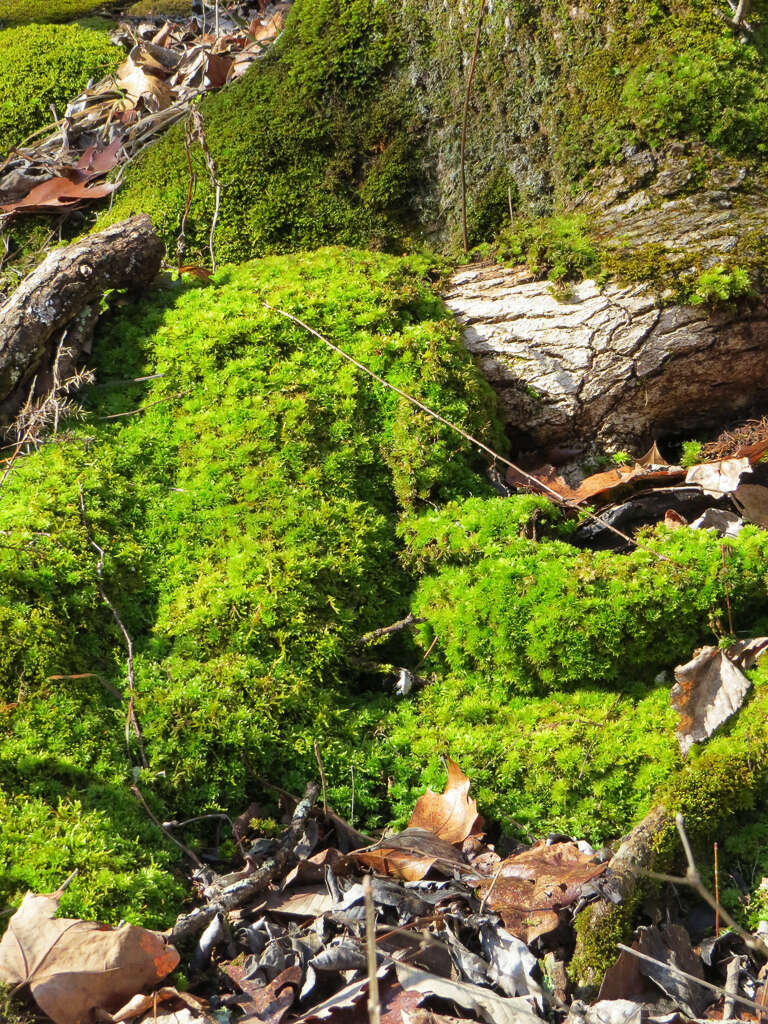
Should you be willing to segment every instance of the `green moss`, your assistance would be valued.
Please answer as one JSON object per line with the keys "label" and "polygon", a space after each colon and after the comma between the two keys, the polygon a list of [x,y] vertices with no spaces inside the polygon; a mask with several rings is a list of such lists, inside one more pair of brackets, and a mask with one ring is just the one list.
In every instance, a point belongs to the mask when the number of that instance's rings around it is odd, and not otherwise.
{"label": "green moss", "polygon": [[[247,805],[261,775],[299,793],[314,770],[313,739],[321,736],[331,798],[343,807],[350,765],[355,765],[357,818],[378,821],[387,809],[373,734],[393,701],[380,693],[380,679],[349,665],[361,635],[406,613],[412,581],[398,563],[397,523],[401,511],[487,489],[465,442],[366,378],[283,317],[264,308],[263,299],[299,314],[382,373],[475,434],[499,445],[491,394],[459,343],[455,325],[422,279],[430,265],[335,249],[223,270],[211,288],[169,283],[102,328],[96,356],[99,385],[90,392],[87,421],[21,463],[1,493],[0,524],[6,543],[0,549],[0,701],[21,703],[0,716],[0,788],[4,807],[29,806],[21,829],[11,812],[0,816],[0,871],[5,901],[15,901],[26,886],[53,889],[76,863],[84,869],[69,893],[69,907],[106,917],[171,918],[178,908],[167,900],[169,881],[155,870],[170,857],[128,790],[132,775],[123,742],[125,708],[105,687],[126,685],[122,637],[97,594],[94,555],[80,517],[78,487],[82,485],[90,530],[106,552],[105,587],[124,619],[136,647],[137,708],[151,765],[140,784],[161,818]],[[162,379],[131,386],[109,383],[160,372]],[[146,414],[103,420],[138,405],[151,405]],[[35,856],[24,851],[31,831],[35,836]]]}
{"label": "green moss", "polygon": [[[222,206],[216,242],[220,259],[238,260],[263,253],[313,247],[330,240],[391,246],[400,241],[414,217],[409,198],[419,170],[413,154],[419,142],[410,132],[411,101],[405,83],[396,82],[390,75],[403,48],[390,7],[367,0],[296,3],[278,46],[239,82],[202,102],[207,138],[222,180]],[[173,248],[186,201],[188,177],[180,124],[130,170],[109,218],[114,221],[137,209],[149,211],[165,240]],[[206,174],[199,174],[197,198],[187,228],[190,260],[206,252],[214,202]]]}
{"label": "green moss", "polygon": [[768,534],[753,527],[744,531],[732,546],[734,574],[722,575],[720,544],[710,533],[689,531],[659,532],[618,562],[613,554],[583,552],[554,539],[533,546],[526,538],[512,535],[499,542],[487,542],[465,554],[463,548],[440,543],[448,528],[473,534],[478,515],[475,501],[465,506],[455,505],[427,516],[410,544],[416,559],[438,570],[422,579],[413,608],[431,623],[424,639],[438,633],[445,662],[453,673],[480,672],[505,680],[518,692],[531,693],[578,688],[587,679],[594,685],[622,687],[625,682],[651,675],[700,643],[709,633],[711,619],[723,614],[727,587],[735,614],[754,615],[768,611],[763,577],[768,545]]}
{"label": "green moss", "polygon": [[102,78],[115,68],[123,56],[122,51],[110,43],[107,32],[75,26],[32,25],[0,31],[0,156],[21,142],[35,130],[51,122],[51,103],[62,115],[67,103],[84,88],[90,78]]}
{"label": "green moss", "polygon": [[577,916],[575,926],[577,942],[576,952],[568,968],[569,975],[580,988],[596,992],[606,971],[615,961],[618,955],[617,943],[631,941],[634,925],[634,917],[642,897],[639,891],[633,898],[613,907],[606,913],[599,913],[594,906],[587,907]]}
{"label": "green moss", "polygon": [[554,283],[582,280],[587,277],[599,277],[602,271],[600,248],[587,231],[587,219],[585,215],[574,214],[533,219],[517,218],[511,227],[498,234],[496,248],[496,257],[506,262],[525,263],[532,274],[537,277],[547,277]]}
{"label": "green moss", "polygon": [[121,0],[22,0],[0,0],[0,27],[5,27],[21,25],[69,22],[102,12],[107,9],[121,7]]}
{"label": "green moss", "polygon": [[132,17],[142,17],[155,15],[178,16],[191,15],[193,10],[192,0],[140,0],[127,8],[126,14]]}
{"label": "green moss", "polygon": [[[237,86],[202,101],[209,142],[224,183],[219,243],[223,257],[232,259],[334,241],[397,248],[426,236],[449,249],[459,244],[461,203],[457,144],[464,94],[464,67],[471,53],[474,25],[454,5],[433,0],[391,8],[375,0],[296,2],[280,42]],[[591,272],[600,261],[579,217],[549,225],[547,237],[538,237],[532,219],[568,204],[588,173],[618,157],[626,144],[694,138],[737,157],[758,152],[768,123],[768,91],[760,47],[741,43],[704,0],[672,4],[662,18],[643,0],[582,5],[577,14],[566,0],[540,0],[526,5],[497,5],[486,17],[471,98],[467,145],[468,223],[471,246],[486,242],[508,222],[510,198],[516,222],[510,237],[539,272],[561,281]],[[141,208],[153,214],[168,242],[174,244],[186,200],[188,176],[181,125],[129,170],[111,219]],[[199,255],[205,251],[214,202],[199,153],[199,189],[190,226],[190,245]]]}

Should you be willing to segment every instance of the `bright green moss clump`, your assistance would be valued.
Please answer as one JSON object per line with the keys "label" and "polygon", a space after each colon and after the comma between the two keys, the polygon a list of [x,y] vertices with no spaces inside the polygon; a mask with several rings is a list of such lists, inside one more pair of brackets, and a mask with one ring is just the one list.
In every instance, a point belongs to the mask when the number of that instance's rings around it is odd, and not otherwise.
{"label": "bright green moss clump", "polygon": [[110,43],[107,32],[78,26],[32,25],[0,31],[0,157],[36,130],[52,121],[51,104],[62,114],[68,102],[82,90],[90,78],[100,79],[113,70],[124,56],[121,50]]}
{"label": "bright green moss clump", "polygon": [[[19,463],[0,496],[0,884],[9,905],[28,887],[50,891],[76,866],[83,869],[67,898],[67,912],[165,923],[178,911],[179,888],[167,870],[174,858],[129,791],[138,748],[124,741],[126,660],[122,636],[98,594],[92,537],[105,551],[104,586],[134,640],[138,714],[150,763],[138,783],[161,820],[267,800],[263,778],[298,794],[315,771],[313,740],[320,741],[331,801],[342,815],[351,811],[353,768],[356,822],[370,827],[406,819],[425,784],[441,785],[440,753],[450,752],[473,780],[482,811],[509,833],[534,837],[554,828],[603,842],[629,828],[681,768],[667,686],[653,677],[688,656],[720,615],[726,584],[738,629],[758,629],[768,606],[764,577],[766,534],[743,530],[723,568],[719,541],[706,534],[658,532],[644,541],[672,561],[660,563],[643,550],[627,555],[580,553],[567,543],[574,525],[542,497],[493,498],[468,443],[355,369],[263,302],[295,312],[391,381],[492,446],[502,445],[490,391],[459,342],[457,328],[427,284],[430,263],[334,248],[222,269],[211,286],[167,281],[126,310],[107,315],[95,351],[98,384],[86,394],[87,416]],[[766,687],[759,676],[749,705],[709,748],[725,761],[763,721]],[[429,617],[421,635],[399,633],[364,648],[360,636],[412,610]],[[420,684],[404,701],[390,694],[397,664],[416,668],[436,635]],[[213,836],[205,823],[184,838],[208,846]]]}
{"label": "bright green moss clump", "polygon": [[[750,526],[732,543],[726,572],[722,568],[720,545],[710,532],[681,531],[650,538],[620,560],[612,553],[581,552],[559,540],[544,540],[537,545],[514,533],[489,538],[482,501],[472,500],[425,516],[414,525],[410,549],[416,563],[433,571],[421,581],[414,609],[429,620],[427,641],[438,633],[445,661],[453,673],[478,672],[507,680],[517,692],[539,693],[591,685],[621,687],[625,681],[648,678],[686,654],[711,633],[711,623],[725,614],[725,598],[728,591],[734,616],[753,618],[768,611],[764,580],[768,533]],[[452,531],[466,534],[458,545],[449,541]],[[481,542],[472,544],[474,532],[485,534]]]}
{"label": "bright green moss clump", "polygon": [[[223,270],[212,287],[174,284],[159,290],[103,327],[97,349],[98,386],[89,395],[90,416],[61,440],[22,461],[0,496],[0,625],[4,638],[0,660],[0,800],[27,801],[37,853],[30,858],[13,816],[0,815],[0,875],[8,901],[29,886],[51,890],[75,864],[84,867],[70,894],[71,906],[110,917],[173,914],[152,863],[169,857],[129,793],[130,763],[123,748],[125,706],[106,687],[125,685],[125,652],[119,632],[96,590],[96,562],[79,509],[82,486],[90,531],[106,552],[105,585],[136,645],[137,709],[151,766],[140,782],[162,818],[242,806],[261,792],[260,775],[299,793],[313,770],[312,742],[320,737],[332,785],[347,783],[351,763],[357,768],[357,813],[372,822],[385,808],[373,732],[392,700],[381,698],[381,678],[349,665],[362,634],[407,613],[410,577],[398,564],[397,522],[401,510],[487,490],[464,441],[380,388],[281,316],[264,308],[262,299],[293,310],[383,374],[495,445],[491,393],[458,343],[456,327],[422,279],[429,264],[333,250]],[[125,386],[125,377],[165,374],[149,384]],[[60,840],[62,830],[81,837],[76,852]],[[103,420],[142,405],[146,414]],[[134,889],[126,865],[133,855],[137,872]],[[94,860],[84,863],[91,836]],[[380,695],[358,693],[372,684]]]}

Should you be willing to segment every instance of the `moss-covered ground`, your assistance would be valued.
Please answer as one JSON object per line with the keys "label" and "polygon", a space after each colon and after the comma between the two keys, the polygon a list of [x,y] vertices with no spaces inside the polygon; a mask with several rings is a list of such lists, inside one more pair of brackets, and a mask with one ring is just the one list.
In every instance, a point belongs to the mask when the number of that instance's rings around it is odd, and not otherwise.
{"label": "moss-covered ground", "polygon": [[[673,777],[682,792],[680,767],[667,688],[654,679],[711,636],[728,591],[738,629],[759,629],[768,607],[763,568],[767,536],[751,529],[735,539],[724,573],[720,543],[707,534],[658,533],[630,556],[580,553],[566,543],[571,526],[543,498],[494,498],[468,443],[363,376],[262,301],[301,315],[377,371],[487,442],[502,446],[490,392],[458,342],[457,329],[429,287],[430,262],[333,248],[222,269],[212,286],[165,281],[140,301],[106,315],[95,350],[97,382],[84,397],[84,413],[18,465],[0,492],[0,681],[0,887],[8,906],[28,887],[49,890],[76,867],[81,873],[66,897],[66,912],[165,923],[178,911],[182,890],[173,873],[174,856],[129,791],[139,757],[135,739],[125,748],[126,654],[120,633],[98,594],[95,542],[105,551],[104,587],[134,640],[138,715],[150,761],[138,784],[161,819],[243,808],[254,796],[270,804],[266,781],[298,793],[314,770],[313,741],[321,747],[332,804],[349,815],[354,771],[356,821],[368,827],[404,821],[424,783],[440,784],[440,755],[448,750],[474,780],[480,805],[500,830],[520,836],[560,829],[602,842],[626,830]],[[747,797],[759,787],[763,761],[748,744],[764,722],[768,689],[758,674],[751,703],[706,752],[726,765],[733,752],[751,751],[756,778],[734,784]],[[360,636],[411,610],[428,617],[422,632],[361,648]],[[436,635],[419,688],[404,701],[393,697],[394,664],[415,668]],[[704,786],[699,814],[714,821]],[[525,536],[535,513],[541,540]],[[211,845],[204,826],[190,841]]]}
{"label": "moss-covered ground", "polygon": [[[63,902],[63,912],[163,925],[174,918],[183,894],[176,857],[130,792],[134,779],[161,820],[243,807],[256,796],[269,809],[269,783],[298,793],[315,769],[313,743],[318,740],[335,809],[355,819],[367,828],[404,822],[424,784],[442,785],[441,754],[449,752],[473,780],[481,809],[498,831],[524,838],[558,830],[602,842],[622,834],[660,797],[684,808],[696,836],[710,834],[726,813],[753,814],[747,829],[723,842],[726,858],[761,867],[768,670],[758,669],[748,706],[704,748],[681,766],[668,694],[671,667],[722,634],[726,594],[740,634],[767,630],[766,534],[750,528],[723,550],[712,535],[655,531],[631,555],[579,552],[567,542],[572,525],[542,498],[494,496],[468,443],[379,387],[263,303],[284,306],[475,436],[504,449],[492,399],[431,286],[440,269],[428,256],[396,257],[338,247],[295,253],[330,242],[419,251],[426,236],[449,248],[457,238],[456,153],[464,71],[475,26],[454,0],[393,7],[373,0],[297,0],[279,44],[241,81],[201,103],[208,138],[224,186],[216,246],[224,266],[210,286],[165,280],[140,300],[118,298],[100,326],[94,358],[98,383],[83,396],[83,412],[17,464],[0,497],[0,915],[28,888],[51,890],[76,867],[81,872]],[[517,0],[492,6],[482,41],[469,125],[469,222],[473,242],[488,241],[514,208],[515,224],[499,244],[556,284],[584,274],[617,273],[579,215],[535,216],[561,206],[626,145],[691,137],[739,158],[762,154],[768,101],[761,46],[741,43],[703,0],[572,5],[561,0]],[[188,190],[181,124],[131,166],[106,222],[146,209],[173,250]],[[71,81],[62,97],[44,92],[56,65],[38,61],[18,88],[30,101],[7,113],[8,146],[79,89]],[[125,741],[127,667],[122,636],[98,593],[94,540],[104,551],[104,586],[134,641],[138,714],[150,767],[141,771],[135,737]],[[214,202],[202,164],[187,230],[190,262],[207,251]],[[740,297],[740,264],[691,283],[704,302]],[[419,630],[362,648],[359,637],[412,611],[428,620]],[[8,28],[3,68],[60,28]],[[655,250],[623,274],[666,284],[677,271]],[[391,693],[397,665],[417,670],[419,686],[402,701]],[[90,54],[116,61],[102,34],[72,26]],[[91,8],[62,1],[45,9],[62,18]],[[206,847],[213,839],[204,824],[185,838]],[[753,921],[767,910],[756,895],[747,910]],[[754,3],[758,45],[762,42],[763,5]],[[86,74],[86,56],[60,74]]]}
{"label": "moss-covered ground", "polygon": [[8,28],[0,32],[0,155],[4,156],[12,146],[20,144],[37,129],[52,122],[52,104],[61,118],[67,105],[86,85],[89,79],[99,80],[113,70],[124,56],[123,51],[109,42],[109,23],[99,22],[87,26],[39,24]]}
{"label": "moss-covered ground", "polygon": [[[471,54],[474,23],[462,4],[436,2],[391,7],[368,0],[297,0],[279,44],[239,84],[202,102],[209,143],[224,185],[219,244],[226,259],[237,259],[330,241],[393,247],[428,237],[450,246],[459,233],[458,146],[464,83],[463,64]],[[756,37],[744,44],[706,0],[608,2],[575,6],[562,0],[512,0],[494,5],[485,22],[470,109],[467,164],[470,240],[473,245],[490,238],[507,220],[510,200],[517,214],[551,212],[589,184],[589,173],[622,155],[624,146],[693,138],[726,155],[759,158],[768,126],[768,100],[762,43],[764,12],[760,3],[752,4]],[[140,209],[150,211],[170,243],[174,240],[185,205],[188,175],[180,125],[130,170],[109,219]],[[214,202],[201,164],[191,235],[200,252],[204,251]]]}
{"label": "moss-covered ground", "polygon": [[69,22],[99,14],[111,8],[117,9],[121,5],[120,0],[0,0],[0,27],[10,27],[20,25]]}

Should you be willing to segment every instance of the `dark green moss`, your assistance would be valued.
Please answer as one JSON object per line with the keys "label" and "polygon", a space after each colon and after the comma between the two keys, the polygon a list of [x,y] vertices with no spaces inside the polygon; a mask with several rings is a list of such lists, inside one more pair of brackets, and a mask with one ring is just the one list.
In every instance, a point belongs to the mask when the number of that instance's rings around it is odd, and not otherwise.
{"label": "dark green moss", "polygon": [[[335,241],[395,247],[426,236],[449,248],[459,240],[460,202],[458,151],[465,78],[475,27],[462,5],[434,0],[386,8],[375,1],[297,0],[279,45],[239,85],[203,102],[209,141],[225,184],[219,244],[226,259]],[[470,245],[486,242],[508,219],[510,197],[516,215],[539,215],[571,200],[586,174],[618,157],[627,143],[695,139],[733,155],[758,154],[768,126],[768,90],[760,45],[740,42],[705,0],[659,4],[606,2],[575,7],[564,0],[539,0],[529,3],[500,3],[487,13],[468,114],[467,165]],[[188,189],[181,125],[130,170],[113,216],[144,208],[153,214],[169,243],[175,241]],[[202,172],[191,225],[192,246],[203,253],[212,216],[212,197]],[[551,267],[559,280],[571,271],[567,263]],[[758,4],[754,17],[760,39],[762,14]]]}
{"label": "dark green moss", "polygon": [[[276,49],[240,82],[202,103],[208,141],[223,182],[221,215],[216,240],[220,258],[231,260],[268,252],[313,247],[330,240],[386,246],[395,244],[414,217],[409,201],[418,168],[413,156],[419,142],[410,127],[411,102],[406,85],[390,77],[404,46],[393,26],[393,11],[368,0],[297,3]],[[130,210],[147,210],[170,246],[175,242],[187,192],[188,173],[183,146],[183,126],[178,126],[139,162],[117,200],[109,219],[120,219]],[[205,174],[200,174],[196,202],[188,225],[189,259],[206,251],[214,201]]]}

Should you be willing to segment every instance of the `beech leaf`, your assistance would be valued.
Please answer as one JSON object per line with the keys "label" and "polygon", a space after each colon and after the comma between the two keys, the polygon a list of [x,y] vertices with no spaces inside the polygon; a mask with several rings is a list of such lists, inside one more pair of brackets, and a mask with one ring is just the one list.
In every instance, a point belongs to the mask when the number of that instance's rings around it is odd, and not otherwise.
{"label": "beech leaf", "polygon": [[768,649],[768,637],[736,642],[726,652],[711,646],[699,648],[689,662],[675,668],[675,683],[670,692],[671,704],[681,717],[676,732],[682,757],[686,758],[693,744],[707,740],[718,727],[739,710],[751,685],[750,680],[744,675],[741,666],[748,668]]}
{"label": "beech leaf", "polygon": [[583,853],[576,843],[568,842],[547,844],[540,842],[532,847],[503,861],[492,878],[486,878],[478,885],[478,895],[486,899],[488,907],[498,913],[511,933],[528,944],[541,935],[551,932],[559,925],[558,911],[577,902],[583,885],[604,872],[606,863],[597,863],[593,854]]}
{"label": "beech leaf", "polygon": [[448,778],[444,792],[440,795],[428,788],[425,794],[417,800],[409,824],[409,828],[420,828],[432,832],[441,839],[453,844],[461,844],[469,835],[481,833],[483,822],[478,814],[476,802],[468,797],[471,781],[451,759],[447,761]]}
{"label": "beech leaf", "polygon": [[417,828],[409,828],[398,834],[386,837],[379,845],[349,854],[362,864],[371,868],[377,873],[414,881],[422,880],[433,866],[450,877],[455,869],[466,866],[463,857],[452,844],[428,831]]}
{"label": "beech leaf", "polygon": [[16,986],[27,984],[40,1009],[57,1024],[81,1024],[89,1020],[92,1009],[115,1010],[142,988],[156,984],[178,965],[180,957],[175,948],[167,944],[161,934],[131,925],[116,928],[77,919],[55,919],[61,893],[39,895],[27,893],[20,907],[12,917],[0,943],[0,983]]}

